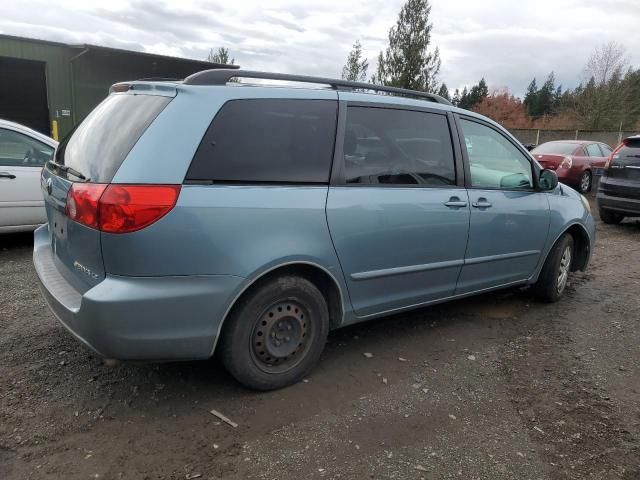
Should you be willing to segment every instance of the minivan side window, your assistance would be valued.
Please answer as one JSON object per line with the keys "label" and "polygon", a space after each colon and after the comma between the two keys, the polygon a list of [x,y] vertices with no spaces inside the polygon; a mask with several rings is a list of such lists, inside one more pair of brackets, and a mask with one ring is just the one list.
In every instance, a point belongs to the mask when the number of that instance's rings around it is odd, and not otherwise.
{"label": "minivan side window", "polygon": [[344,167],[346,184],[443,186],[456,184],[454,156],[448,122],[445,115],[432,113],[397,109],[366,107],[348,107],[344,143]]}
{"label": "minivan side window", "polygon": [[472,187],[481,188],[512,189],[529,189],[533,187],[532,163],[509,140],[492,128],[466,119],[460,119],[469,160]]}
{"label": "minivan side window", "polygon": [[328,183],[334,146],[337,117],[337,101],[328,100],[272,99],[243,99],[226,102],[213,120],[197,150],[187,175],[186,180],[201,180],[217,182],[254,183]]}

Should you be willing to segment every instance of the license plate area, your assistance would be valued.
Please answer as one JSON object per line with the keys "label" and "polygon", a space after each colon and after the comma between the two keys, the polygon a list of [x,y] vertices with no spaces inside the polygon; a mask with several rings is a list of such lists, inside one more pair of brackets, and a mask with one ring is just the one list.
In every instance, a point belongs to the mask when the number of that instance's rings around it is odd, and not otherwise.
{"label": "license plate area", "polygon": [[53,252],[57,255],[58,246],[59,244],[67,241],[67,223],[68,219],[64,214],[58,211],[53,210],[51,218],[49,225]]}

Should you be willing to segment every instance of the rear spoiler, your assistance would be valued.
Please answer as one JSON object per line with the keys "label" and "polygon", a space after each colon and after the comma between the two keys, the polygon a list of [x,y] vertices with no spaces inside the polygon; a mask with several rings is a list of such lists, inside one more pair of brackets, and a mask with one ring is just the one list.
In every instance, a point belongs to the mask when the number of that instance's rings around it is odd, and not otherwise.
{"label": "rear spoiler", "polygon": [[[154,80],[138,80],[130,82],[122,82],[112,85],[109,90],[109,94],[128,93],[155,95],[171,97],[175,97],[177,94],[177,88],[175,84],[171,83],[157,83],[160,81]],[[163,82],[169,82],[169,80],[163,80]]]}

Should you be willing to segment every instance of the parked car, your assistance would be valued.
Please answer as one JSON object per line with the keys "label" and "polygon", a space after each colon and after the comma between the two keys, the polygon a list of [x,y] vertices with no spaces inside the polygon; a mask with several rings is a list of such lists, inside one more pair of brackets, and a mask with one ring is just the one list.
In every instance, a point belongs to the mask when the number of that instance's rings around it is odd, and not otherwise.
{"label": "parked car", "polygon": [[624,140],[613,152],[608,161],[598,189],[597,200],[600,217],[604,223],[613,224],[620,223],[624,217],[635,217],[640,216],[640,135],[635,135]]}
{"label": "parked car", "polygon": [[[114,85],[112,92],[58,148],[55,163],[49,163],[43,173],[48,222],[35,232],[34,261],[46,300],[61,322],[81,341],[106,358],[127,360],[176,360],[208,358],[217,350],[230,373],[246,386],[258,389],[278,388],[300,380],[318,362],[330,329],[401,311],[515,285],[531,285],[541,300],[557,301],[564,292],[570,272],[587,268],[594,238],[594,223],[587,200],[569,187],[559,186],[555,172],[543,169],[505,129],[483,116],[457,108],[435,95],[341,80],[232,70],[210,70],[194,74],[181,82],[142,81]],[[328,85],[332,88],[299,88],[227,83],[237,77]],[[362,89],[387,92],[387,96],[355,91]]]}
{"label": "parked car", "polygon": [[43,165],[51,158],[57,145],[56,141],[40,133],[22,125],[12,122],[0,119],[0,233],[31,230],[46,222],[46,216],[43,197],[40,186],[40,176]]}
{"label": "parked car", "polygon": [[543,143],[532,150],[531,153],[542,166],[555,171],[560,181],[573,187],[583,194],[591,191],[594,176],[600,175],[612,150],[609,146],[603,143],[579,140],[564,140]]}

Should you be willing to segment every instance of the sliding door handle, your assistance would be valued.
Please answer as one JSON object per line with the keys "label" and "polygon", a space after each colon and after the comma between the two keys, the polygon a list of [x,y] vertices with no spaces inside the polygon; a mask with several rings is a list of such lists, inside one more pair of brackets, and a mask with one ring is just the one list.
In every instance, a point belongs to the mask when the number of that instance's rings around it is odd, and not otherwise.
{"label": "sliding door handle", "polygon": [[15,179],[16,177],[17,176],[8,172],[0,172],[0,178],[2,178]]}
{"label": "sliding door handle", "polygon": [[459,197],[456,196],[452,196],[447,202],[444,202],[444,205],[448,207],[458,208],[465,207],[467,206],[467,202],[462,200],[461,201]]}
{"label": "sliding door handle", "polygon": [[475,208],[488,208],[492,206],[492,204],[484,198],[480,198],[477,202],[473,202],[472,205]]}

